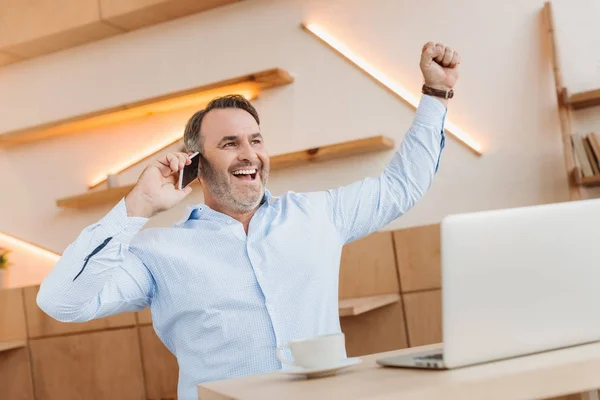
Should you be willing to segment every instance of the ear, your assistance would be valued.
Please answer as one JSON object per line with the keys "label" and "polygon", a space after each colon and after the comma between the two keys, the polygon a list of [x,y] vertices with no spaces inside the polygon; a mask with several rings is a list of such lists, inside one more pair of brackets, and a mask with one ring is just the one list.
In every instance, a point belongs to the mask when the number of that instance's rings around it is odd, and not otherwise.
{"label": "ear", "polygon": [[201,186],[203,184],[202,179],[203,178],[202,174],[202,170],[201,166],[202,162],[202,158],[201,160],[199,160],[197,171],[197,175],[196,179]]}

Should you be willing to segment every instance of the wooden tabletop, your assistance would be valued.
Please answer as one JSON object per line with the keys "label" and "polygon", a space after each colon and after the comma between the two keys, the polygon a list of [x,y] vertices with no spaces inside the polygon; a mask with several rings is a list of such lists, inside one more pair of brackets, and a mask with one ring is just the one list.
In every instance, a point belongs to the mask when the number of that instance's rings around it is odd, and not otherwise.
{"label": "wooden tabletop", "polygon": [[437,399],[453,400],[476,399],[496,400],[525,399],[538,399],[590,391],[600,387],[600,342],[589,344],[447,371],[443,370],[423,370],[381,367],[374,360],[383,357],[437,348],[441,345],[432,345],[364,356],[362,363],[329,377],[308,379],[277,372],[202,384],[198,386],[199,400],[308,399],[374,399],[379,400],[399,398],[421,400]]}

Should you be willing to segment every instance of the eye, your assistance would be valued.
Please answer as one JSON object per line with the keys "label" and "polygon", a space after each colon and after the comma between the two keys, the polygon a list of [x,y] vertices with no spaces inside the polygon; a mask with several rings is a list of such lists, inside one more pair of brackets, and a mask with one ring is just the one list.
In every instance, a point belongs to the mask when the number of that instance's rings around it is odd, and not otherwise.
{"label": "eye", "polygon": [[259,139],[254,139],[252,142],[252,144],[259,144],[263,142]]}
{"label": "eye", "polygon": [[224,143],[223,147],[230,147],[235,145],[235,143],[233,142],[229,142],[225,144]]}

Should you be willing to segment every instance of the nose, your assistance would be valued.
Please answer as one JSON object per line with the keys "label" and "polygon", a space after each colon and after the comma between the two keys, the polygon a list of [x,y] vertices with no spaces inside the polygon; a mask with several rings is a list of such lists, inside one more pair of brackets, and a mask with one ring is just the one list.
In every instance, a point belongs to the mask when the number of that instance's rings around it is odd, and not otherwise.
{"label": "nose", "polygon": [[247,161],[253,163],[257,163],[258,159],[258,157],[256,153],[250,144],[246,142],[245,142],[239,146],[238,156],[238,160],[243,161]]}

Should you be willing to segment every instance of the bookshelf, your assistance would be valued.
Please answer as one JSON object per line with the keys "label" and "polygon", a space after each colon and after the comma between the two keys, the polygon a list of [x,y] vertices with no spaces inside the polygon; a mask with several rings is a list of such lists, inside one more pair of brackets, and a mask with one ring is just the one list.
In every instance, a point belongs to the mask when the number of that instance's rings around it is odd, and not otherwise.
{"label": "bookshelf", "polygon": [[[390,150],[395,148],[395,143],[393,139],[381,135],[366,138],[342,142],[295,152],[280,154],[270,158],[271,171],[283,169],[302,165],[312,163],[347,157],[375,152]],[[85,193],[56,200],[56,206],[63,208],[82,208],[117,202],[129,192],[134,186],[133,184],[124,186],[97,190],[92,190]]]}
{"label": "bookshelf", "polygon": [[567,174],[570,200],[582,200],[582,187],[589,187],[600,186],[600,136],[593,132],[584,134],[573,133],[572,126],[572,115],[574,111],[596,106],[600,106],[600,89],[596,89],[578,93],[570,94],[564,84],[558,56],[552,5],[550,1],[546,1],[544,5],[544,11],[549,37],[557,99],[563,149],[564,161]]}

